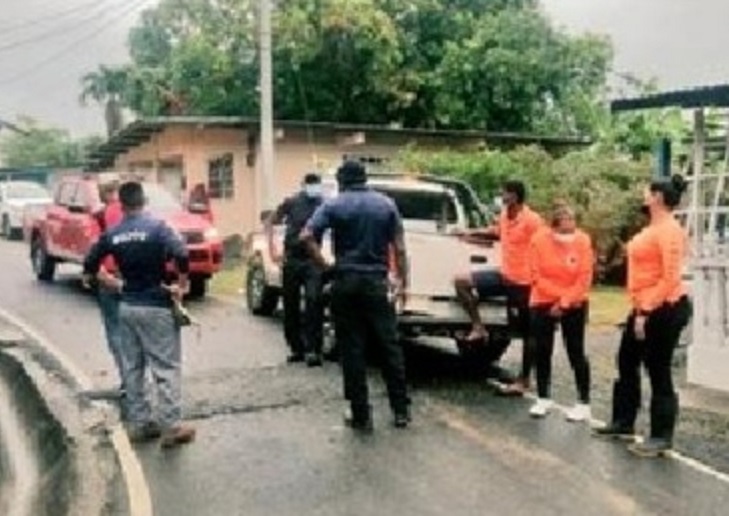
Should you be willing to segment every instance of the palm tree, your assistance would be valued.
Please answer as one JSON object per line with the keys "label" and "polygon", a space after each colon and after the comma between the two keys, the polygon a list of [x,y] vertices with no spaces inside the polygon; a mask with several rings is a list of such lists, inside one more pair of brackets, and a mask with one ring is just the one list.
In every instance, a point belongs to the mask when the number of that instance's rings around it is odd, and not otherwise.
{"label": "palm tree", "polygon": [[81,103],[85,106],[89,98],[105,106],[105,118],[108,137],[112,136],[121,129],[123,124],[122,111],[128,84],[129,71],[126,67],[112,68],[102,65],[98,70],[87,74],[81,80],[83,88],[80,98]]}

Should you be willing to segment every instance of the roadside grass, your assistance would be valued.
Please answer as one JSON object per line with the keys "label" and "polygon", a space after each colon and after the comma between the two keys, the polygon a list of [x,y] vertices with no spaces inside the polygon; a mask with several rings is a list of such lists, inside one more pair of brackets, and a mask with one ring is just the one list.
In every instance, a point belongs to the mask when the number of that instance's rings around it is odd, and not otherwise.
{"label": "roadside grass", "polygon": [[[590,299],[590,327],[594,329],[610,329],[624,321],[629,308],[624,289],[616,287],[597,286],[593,289]],[[227,267],[214,276],[210,282],[209,288],[212,295],[223,297],[239,297],[245,288],[245,279],[246,269],[244,264],[237,264],[231,267]]]}
{"label": "roadside grass", "polygon": [[239,297],[242,291],[245,287],[245,278],[246,268],[241,263],[234,266],[225,268],[212,277],[209,284],[209,290],[212,295],[222,297]]}
{"label": "roadside grass", "polygon": [[596,329],[614,329],[616,325],[624,321],[629,310],[628,300],[624,289],[617,287],[598,286],[593,289],[590,298],[590,327]]}

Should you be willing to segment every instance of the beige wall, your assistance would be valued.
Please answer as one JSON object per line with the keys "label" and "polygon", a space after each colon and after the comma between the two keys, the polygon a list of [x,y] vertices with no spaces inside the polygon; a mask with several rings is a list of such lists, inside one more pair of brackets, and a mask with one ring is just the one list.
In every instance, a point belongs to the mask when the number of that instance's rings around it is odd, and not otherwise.
{"label": "beige wall", "polygon": [[[149,180],[160,181],[158,167],[160,161],[180,160],[188,191],[200,182],[207,184],[208,161],[223,153],[232,153],[234,158],[234,176],[235,190],[233,199],[212,201],[217,224],[222,235],[229,236],[236,234],[244,236],[259,226],[259,214],[265,207],[260,204],[260,148],[257,141],[253,142],[255,148],[249,149],[248,133],[245,129],[209,127],[189,125],[170,125],[149,140],[117,158],[114,168],[119,171],[142,170]],[[298,189],[304,174],[312,170],[329,170],[339,165],[344,155],[354,155],[386,158],[395,156],[399,150],[410,144],[429,149],[473,147],[483,142],[475,138],[458,140],[430,137],[416,137],[394,134],[367,134],[364,142],[355,143],[350,135],[329,130],[308,131],[303,128],[277,130],[277,140],[275,144],[275,198],[278,202]],[[247,159],[250,152],[255,161],[249,166]]]}

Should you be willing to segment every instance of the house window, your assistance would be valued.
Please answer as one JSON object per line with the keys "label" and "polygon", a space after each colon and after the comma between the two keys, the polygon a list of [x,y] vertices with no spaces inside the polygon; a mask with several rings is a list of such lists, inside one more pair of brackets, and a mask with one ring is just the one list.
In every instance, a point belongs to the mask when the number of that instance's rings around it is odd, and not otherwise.
{"label": "house window", "polygon": [[208,164],[208,189],[210,198],[215,199],[232,199],[234,196],[234,190],[233,157],[232,153],[227,153],[210,160]]}

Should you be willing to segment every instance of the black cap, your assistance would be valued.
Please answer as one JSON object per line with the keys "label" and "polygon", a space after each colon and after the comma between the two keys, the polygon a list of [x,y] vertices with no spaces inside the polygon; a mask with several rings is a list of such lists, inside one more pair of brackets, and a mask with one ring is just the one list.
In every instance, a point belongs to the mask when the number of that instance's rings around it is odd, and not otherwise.
{"label": "black cap", "polygon": [[345,185],[362,184],[366,183],[367,179],[367,176],[365,168],[362,164],[356,161],[347,161],[339,167],[336,175],[338,182]]}
{"label": "black cap", "polygon": [[319,174],[315,173],[307,173],[304,178],[303,182],[306,186],[307,185],[321,184],[321,177]]}

